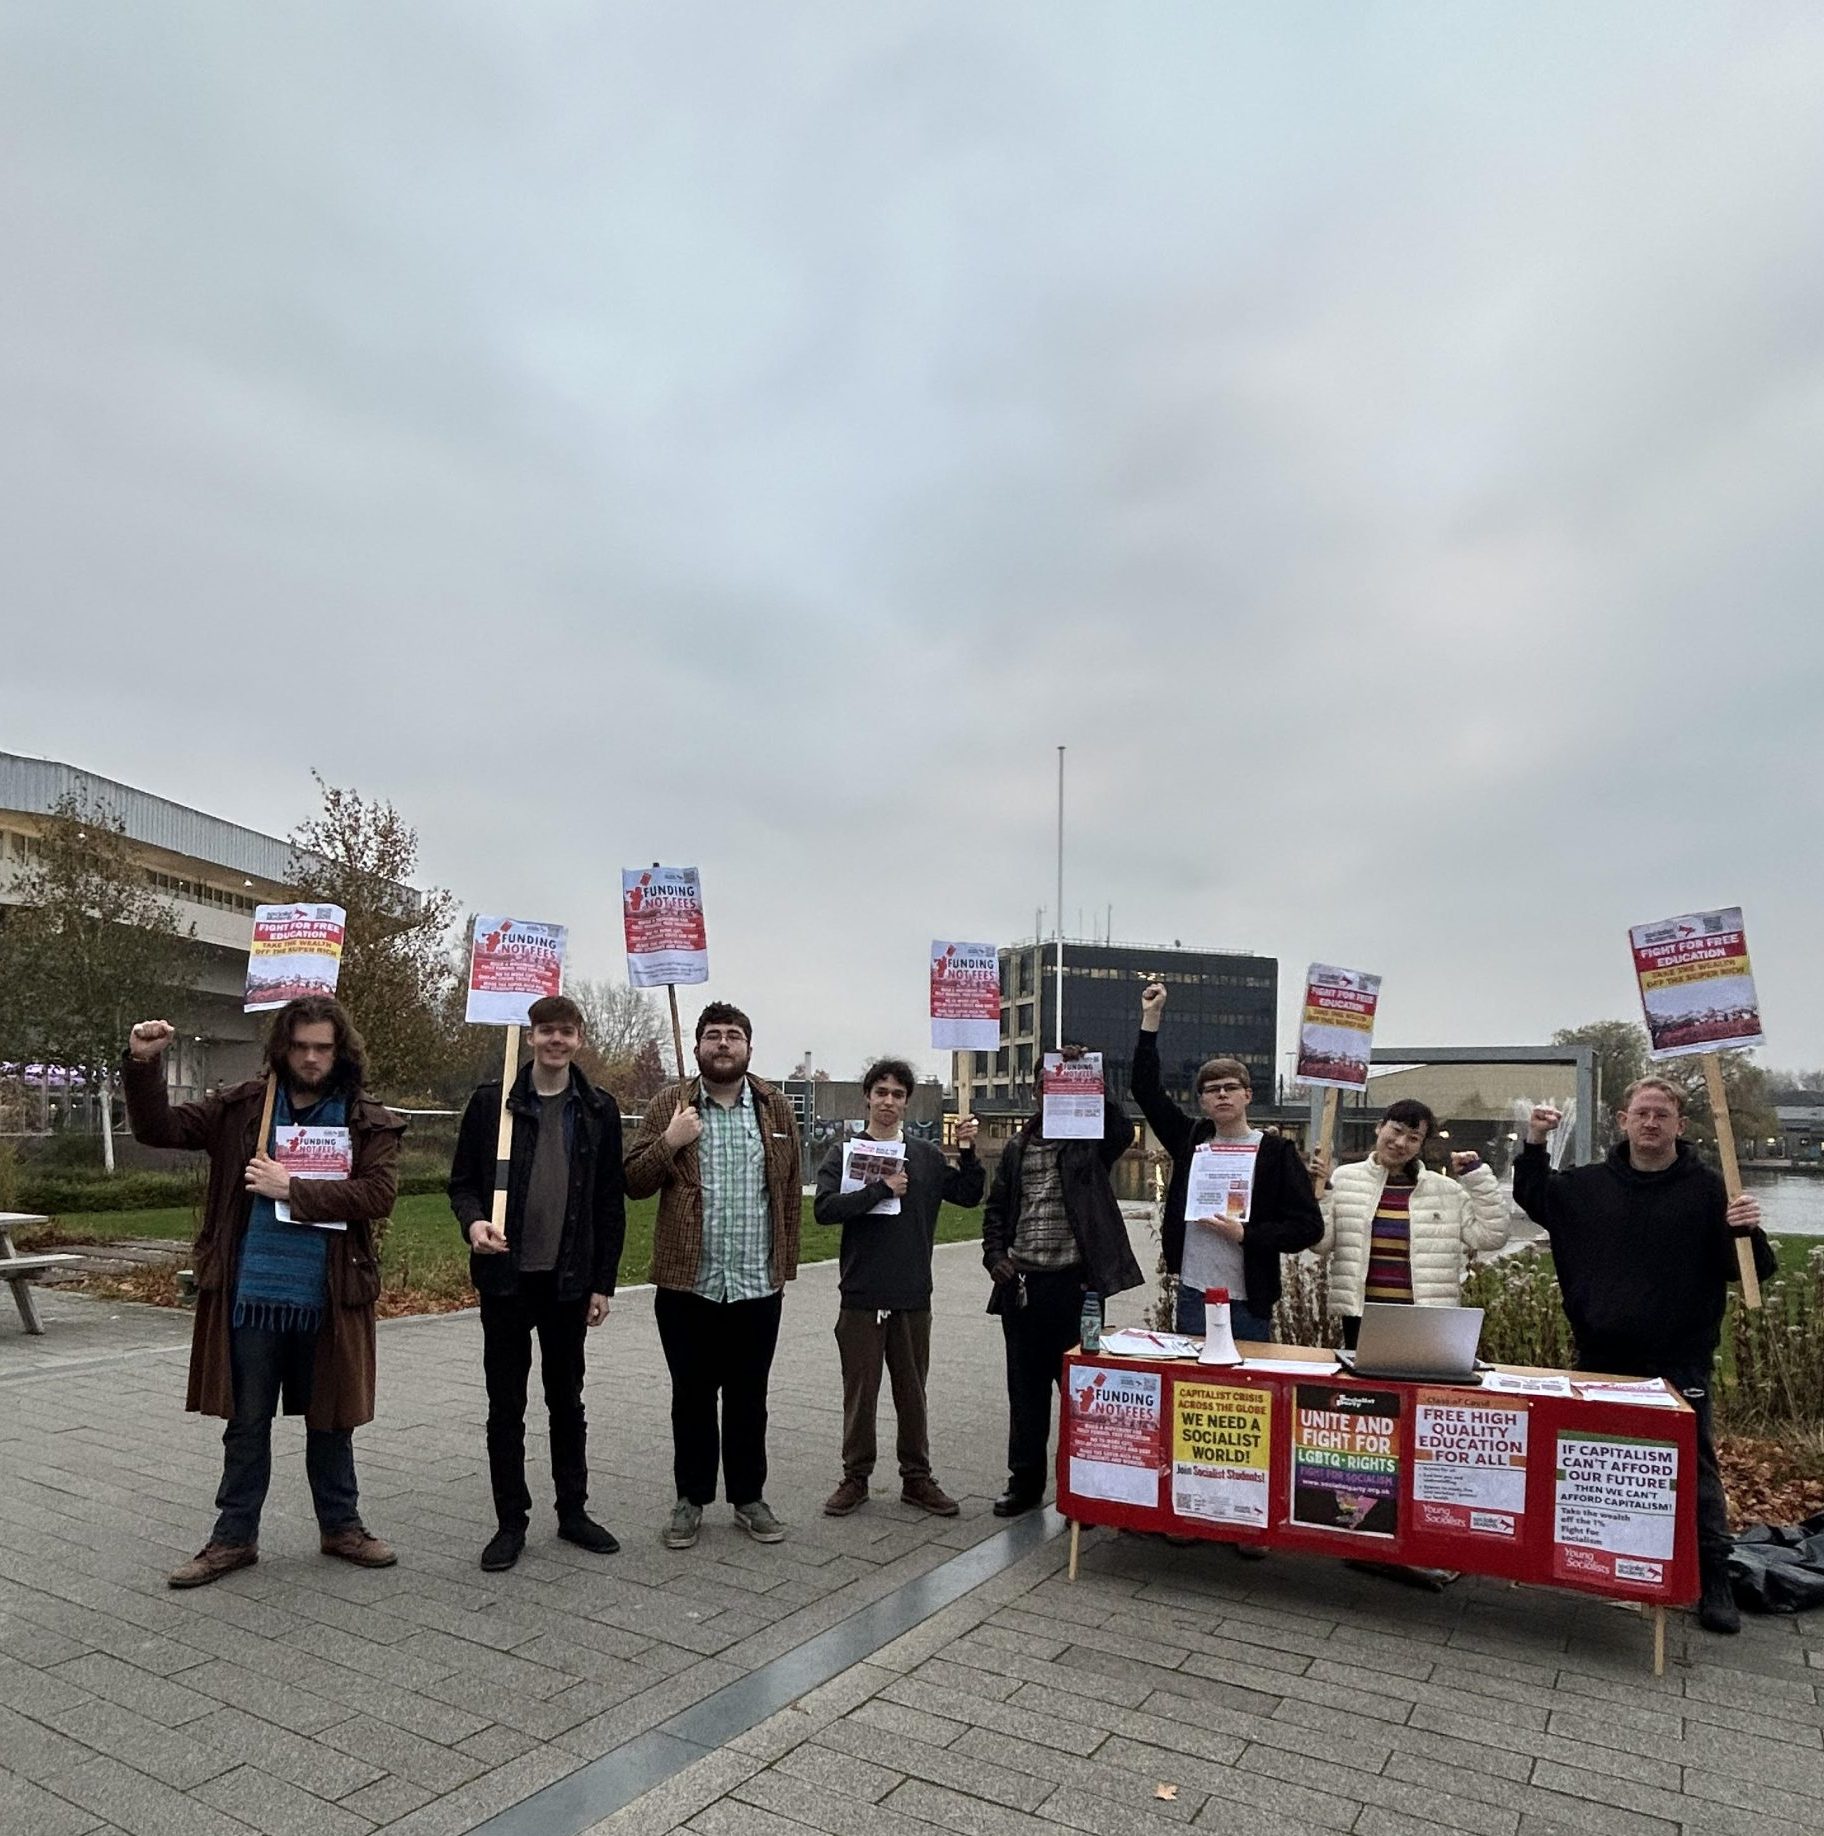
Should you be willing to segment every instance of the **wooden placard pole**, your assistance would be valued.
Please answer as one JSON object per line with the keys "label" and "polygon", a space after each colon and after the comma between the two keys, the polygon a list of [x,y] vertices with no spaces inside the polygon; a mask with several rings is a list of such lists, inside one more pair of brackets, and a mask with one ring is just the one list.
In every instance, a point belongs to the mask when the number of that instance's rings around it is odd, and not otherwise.
{"label": "wooden placard pole", "polygon": [[682,1082],[686,1079],[687,1073],[683,1057],[680,1015],[675,984],[667,984],[667,988],[674,1045],[674,1056],[678,1078]]}
{"label": "wooden placard pole", "polygon": [[508,1104],[518,1066],[521,1027],[510,1023],[505,1029],[501,1103],[497,1135],[497,1148],[491,1222],[505,1235],[513,1120]]}
{"label": "wooden placard pole", "polygon": [[[1718,1152],[1728,1197],[1732,1200],[1741,1195],[1742,1187],[1732,1125],[1719,1056],[1712,1051],[1701,1055]],[[1744,1305],[1757,1311],[1763,1303],[1754,1263],[1753,1246],[1749,1236],[1737,1235],[1734,1241]]]}
{"label": "wooden placard pole", "polygon": [[[1333,1157],[1333,1146],[1340,1105],[1340,1091],[1333,1086],[1324,1091],[1317,1137],[1312,1150],[1314,1155],[1320,1151],[1327,1157]],[[1325,1183],[1323,1177],[1314,1173],[1312,1177],[1315,1189],[1321,1194]]]}
{"label": "wooden placard pole", "polygon": [[276,1103],[277,1085],[276,1073],[269,1069],[267,1073],[265,1091],[255,1148],[256,1154],[267,1154],[271,1151],[269,1145]]}

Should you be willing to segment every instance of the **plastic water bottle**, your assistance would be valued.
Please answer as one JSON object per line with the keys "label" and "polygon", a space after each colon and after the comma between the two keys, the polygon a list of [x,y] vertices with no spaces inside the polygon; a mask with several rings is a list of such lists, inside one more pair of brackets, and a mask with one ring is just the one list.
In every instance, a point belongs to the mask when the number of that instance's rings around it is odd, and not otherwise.
{"label": "plastic water bottle", "polygon": [[1085,1291],[1080,1322],[1080,1346],[1084,1353],[1096,1353],[1100,1351],[1103,1320],[1102,1306],[1099,1295],[1093,1291]]}

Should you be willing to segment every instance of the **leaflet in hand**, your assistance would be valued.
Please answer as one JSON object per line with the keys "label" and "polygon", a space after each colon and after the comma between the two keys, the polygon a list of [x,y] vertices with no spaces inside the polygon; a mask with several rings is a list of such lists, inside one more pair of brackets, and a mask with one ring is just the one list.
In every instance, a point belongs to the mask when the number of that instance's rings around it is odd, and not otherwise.
{"label": "leaflet in hand", "polygon": [[[283,1125],[276,1128],[272,1158],[281,1164],[291,1179],[347,1180],[352,1175],[352,1148],[349,1130],[343,1127]],[[294,1220],[289,1205],[281,1200],[274,1205],[278,1221],[308,1223],[317,1229],[346,1231],[346,1221]]]}
{"label": "leaflet in hand", "polygon": [[1250,1214],[1252,1189],[1258,1153],[1258,1142],[1213,1140],[1199,1145],[1193,1153],[1186,1194],[1186,1220],[1224,1218],[1245,1224]]}
{"label": "leaflet in hand", "polygon": [[[905,1171],[905,1145],[903,1141],[880,1141],[865,1136],[844,1143],[840,1193],[848,1194],[860,1191],[870,1184]],[[868,1215],[898,1215],[901,1210],[900,1196],[890,1195],[869,1209]]]}
{"label": "leaflet in hand", "polygon": [[1102,1053],[1088,1051],[1071,1060],[1056,1052],[1046,1052],[1042,1062],[1042,1133],[1047,1140],[1102,1139],[1105,1130],[1104,1101],[1105,1085]]}

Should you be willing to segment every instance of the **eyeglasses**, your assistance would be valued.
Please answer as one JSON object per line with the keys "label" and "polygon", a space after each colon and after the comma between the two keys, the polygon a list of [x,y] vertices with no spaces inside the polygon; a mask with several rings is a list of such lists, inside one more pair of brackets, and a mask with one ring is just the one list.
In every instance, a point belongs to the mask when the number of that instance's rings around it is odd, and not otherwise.
{"label": "eyeglasses", "polygon": [[723,1044],[746,1043],[746,1035],[738,1029],[721,1030],[712,1027],[704,1030],[699,1036],[699,1044]]}
{"label": "eyeglasses", "polygon": [[1248,1091],[1250,1086],[1231,1080],[1202,1086],[1200,1090],[1200,1095],[1231,1096]]}

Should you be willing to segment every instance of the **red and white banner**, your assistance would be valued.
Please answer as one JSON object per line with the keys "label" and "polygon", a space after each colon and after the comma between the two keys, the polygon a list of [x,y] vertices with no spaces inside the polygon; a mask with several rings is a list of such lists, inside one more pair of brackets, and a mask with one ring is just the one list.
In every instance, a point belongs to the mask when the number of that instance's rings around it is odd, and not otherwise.
{"label": "red and white banner", "polygon": [[483,915],[475,919],[465,1020],[471,1024],[526,1025],[530,1005],[536,1000],[561,993],[567,933],[566,926]]}
{"label": "red and white banner", "polygon": [[1368,1081],[1376,1009],[1381,978],[1376,975],[1314,963],[1308,968],[1300,1031],[1296,1079],[1309,1086],[1362,1090]]}
{"label": "red and white banner", "polygon": [[1632,927],[1630,938],[1653,1058],[1665,1058],[1756,1047],[1765,1043],[1740,908],[1728,908]]}
{"label": "red and white banner", "polygon": [[334,996],[345,939],[346,911],[331,904],[256,905],[249,954],[244,1003],[244,1012],[268,1011],[309,996]]}
{"label": "red and white banner", "polygon": [[709,979],[704,911],[698,869],[657,867],[623,870],[623,911],[629,985],[638,988],[705,983]]}
{"label": "red and white banner", "polygon": [[930,994],[931,1044],[935,1051],[997,1052],[1000,1044],[1001,997],[996,947],[982,943],[933,941],[931,948]]}

